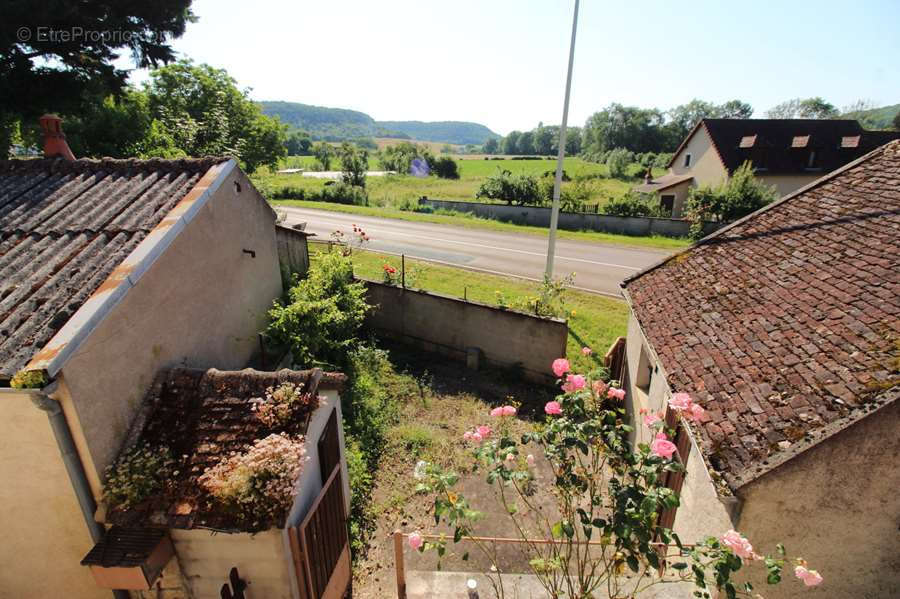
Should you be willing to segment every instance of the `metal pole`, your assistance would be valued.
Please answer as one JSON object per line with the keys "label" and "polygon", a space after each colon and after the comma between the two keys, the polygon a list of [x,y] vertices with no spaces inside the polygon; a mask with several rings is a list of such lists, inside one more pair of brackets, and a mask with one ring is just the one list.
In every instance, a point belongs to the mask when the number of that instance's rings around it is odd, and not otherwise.
{"label": "metal pole", "polygon": [[560,133],[556,172],[554,186],[551,218],[545,276],[552,279],[553,273],[556,237],[558,219],[560,191],[566,140],[568,111],[572,76],[579,4],[579,0],[575,0],[568,67],[562,122],[560,128]]}
{"label": "metal pole", "polygon": [[402,281],[402,288],[404,289],[406,288],[405,281],[405,254],[401,254],[401,267],[402,275],[401,273]]}

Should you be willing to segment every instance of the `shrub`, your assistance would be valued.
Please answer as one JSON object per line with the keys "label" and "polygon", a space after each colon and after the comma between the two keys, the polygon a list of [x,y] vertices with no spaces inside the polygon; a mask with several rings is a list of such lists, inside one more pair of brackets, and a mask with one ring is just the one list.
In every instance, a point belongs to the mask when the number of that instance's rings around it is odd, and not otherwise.
{"label": "shrub", "polygon": [[268,388],[264,398],[256,399],[253,404],[253,409],[260,421],[272,428],[279,426],[284,427],[293,421],[297,412],[313,410],[319,405],[320,398],[311,394],[300,391],[295,384],[287,382],[276,388]]}
{"label": "shrub", "polygon": [[541,195],[536,178],[529,175],[520,174],[515,176],[509,171],[504,169],[486,179],[481,185],[476,195],[477,198],[485,198],[505,201],[509,204],[521,205],[539,204],[541,200]]}
{"label": "shrub", "polygon": [[436,157],[427,156],[427,161],[430,172],[440,178],[451,179],[459,179],[459,172],[457,162],[449,157]]}
{"label": "shrub", "polygon": [[296,484],[307,459],[302,437],[295,440],[283,434],[274,434],[257,441],[245,452],[233,455],[208,469],[197,479],[212,495],[253,526],[261,527],[267,524],[281,525],[292,503]]}
{"label": "shrub", "polygon": [[609,215],[625,217],[657,217],[662,216],[662,211],[654,196],[635,192],[629,192],[624,197],[611,199],[604,205],[604,213]]}
{"label": "shrub", "polygon": [[627,172],[627,168],[633,160],[633,154],[629,151],[623,148],[617,148],[612,150],[607,154],[605,162],[609,171],[609,176],[613,178],[624,178]]}
{"label": "shrub", "polygon": [[128,451],[106,469],[106,481],[104,487],[104,499],[110,507],[125,509],[140,503],[163,488],[172,473],[171,470],[174,464],[170,452],[167,448],[151,448],[147,446],[141,446]]}
{"label": "shrub", "polygon": [[321,260],[310,268],[308,277],[289,290],[287,303],[277,302],[269,313],[271,321],[267,331],[272,339],[291,348],[296,363],[311,364],[319,359],[335,364],[343,364],[349,351],[357,346],[359,332],[366,314],[372,308],[365,300],[365,287],[363,283],[354,281],[352,265],[349,257],[336,251],[325,254]]}
{"label": "shrub", "polygon": [[662,168],[666,168],[674,155],[671,153],[658,153],[652,165],[653,167]]}
{"label": "shrub", "polygon": [[702,236],[704,221],[727,222],[733,221],[763,207],[776,199],[777,194],[774,188],[763,183],[754,177],[751,163],[748,161],[736,170],[728,181],[717,187],[704,186],[690,190],[686,204],[686,217],[691,223],[691,236],[696,239]]}

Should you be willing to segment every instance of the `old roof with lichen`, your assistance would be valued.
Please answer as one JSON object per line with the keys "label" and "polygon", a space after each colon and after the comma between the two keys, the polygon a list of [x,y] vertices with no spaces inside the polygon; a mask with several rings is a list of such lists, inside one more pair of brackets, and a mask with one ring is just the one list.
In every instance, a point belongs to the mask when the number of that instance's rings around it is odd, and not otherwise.
{"label": "old roof with lichen", "polygon": [[14,374],[28,363],[141,241],[192,188],[212,166],[224,162],[226,157],[177,160],[77,160],[72,162],[56,159],[0,161],[0,386],[5,385]]}
{"label": "old roof with lichen", "polygon": [[226,459],[234,452],[241,453],[256,441],[274,433],[283,433],[294,438],[305,435],[313,408],[294,413],[290,425],[272,428],[261,422],[253,408],[254,400],[265,396],[266,390],[287,383],[294,383],[301,392],[316,394],[325,389],[341,389],[345,382],[344,374],[324,373],[320,370],[263,372],[251,369],[229,371],[177,368],[161,371],[147,394],[123,446],[123,454],[134,448],[166,449],[174,461],[165,489],[138,505],[124,511],[114,510],[107,514],[107,521],[128,527],[205,528],[221,530],[250,530],[238,517],[224,509],[197,481],[206,469]]}
{"label": "old roof with lichen", "polygon": [[718,232],[689,249],[629,279],[623,284],[637,319],[666,372],[671,389],[691,393],[708,411],[697,429],[702,450],[710,466],[735,490],[824,436],[851,425],[866,414],[900,397],[900,141],[891,142],[807,187]]}

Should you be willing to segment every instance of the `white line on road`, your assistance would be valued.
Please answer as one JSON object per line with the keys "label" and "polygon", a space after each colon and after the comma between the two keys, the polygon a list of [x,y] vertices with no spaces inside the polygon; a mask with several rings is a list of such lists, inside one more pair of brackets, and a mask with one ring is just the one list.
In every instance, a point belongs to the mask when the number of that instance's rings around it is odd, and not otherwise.
{"label": "white line on road", "polygon": [[[403,233],[393,230],[380,229],[366,225],[366,228],[375,231],[384,231],[394,235],[409,237],[418,239],[476,247],[484,249],[504,251],[542,257],[546,255],[542,253],[529,251],[475,243],[424,236],[416,234],[411,234]],[[557,255],[556,260],[565,260],[590,264],[594,265],[624,269],[634,271],[639,271],[643,268],[595,261],[571,257]],[[326,221],[315,217],[317,223],[327,224],[331,226],[346,226],[345,222]]]}

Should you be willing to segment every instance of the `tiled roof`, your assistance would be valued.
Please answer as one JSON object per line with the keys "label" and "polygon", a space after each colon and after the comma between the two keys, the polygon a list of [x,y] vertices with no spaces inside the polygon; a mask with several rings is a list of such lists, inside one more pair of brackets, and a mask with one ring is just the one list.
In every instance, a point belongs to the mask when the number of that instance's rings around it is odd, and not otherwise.
{"label": "tiled roof", "polygon": [[734,489],[760,475],[784,454],[807,442],[825,429],[849,425],[865,410],[896,397],[900,378],[900,141],[896,141],[708,238],[701,243],[628,280],[624,284],[637,320],[660,360],[673,390],[689,392],[707,408],[707,417],[698,428],[702,449],[709,463]]}
{"label": "tiled roof", "polygon": [[179,368],[160,372],[148,393],[123,446],[123,451],[142,446],[167,448],[176,461],[169,487],[164,493],[126,512],[114,511],[106,517],[110,522],[126,526],[157,526],[188,529],[198,527],[232,530],[241,528],[234,518],[219,506],[197,481],[204,471],[235,452],[240,452],[272,433],[286,433],[293,437],[305,434],[311,412],[296,414],[295,420],[289,426],[271,429],[260,420],[252,409],[252,399],[264,397],[266,390],[288,382],[298,385],[304,392],[315,393],[323,389],[341,389],[345,380],[344,374],[324,373],[320,370],[263,372],[250,369],[239,371],[200,370]]}
{"label": "tiled roof", "polygon": [[71,163],[61,159],[43,160],[0,161],[0,385],[28,363],[140,242],[193,187],[210,167],[226,160],[220,157],[194,160],[78,160]]}
{"label": "tiled roof", "polygon": [[[702,128],[707,131],[718,154],[727,170],[731,173],[749,159],[758,167],[764,167],[769,174],[792,173],[828,172],[840,167],[860,157],[891,140],[900,139],[900,132],[888,131],[866,131],[856,120],[836,119],[703,119],[682,143],[673,156],[670,166],[692,135]],[[811,151],[815,151],[815,158],[810,171],[809,157]],[[844,139],[859,137],[857,144],[848,144]]]}

